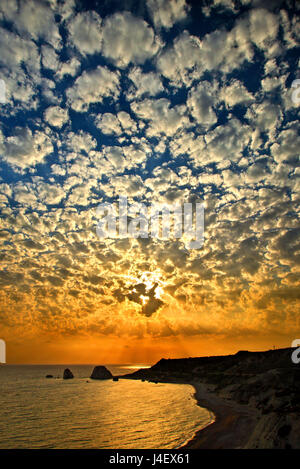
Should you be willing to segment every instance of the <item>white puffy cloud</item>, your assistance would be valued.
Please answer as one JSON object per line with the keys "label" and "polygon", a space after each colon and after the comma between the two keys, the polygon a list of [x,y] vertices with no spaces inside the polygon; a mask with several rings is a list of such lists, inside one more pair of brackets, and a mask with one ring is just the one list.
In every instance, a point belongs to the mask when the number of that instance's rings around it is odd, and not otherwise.
{"label": "white puffy cloud", "polygon": [[224,125],[218,126],[210,132],[206,133],[205,138],[199,146],[198,152],[193,153],[193,158],[199,166],[214,162],[218,163],[224,160],[236,161],[241,158],[243,149],[247,147],[251,138],[251,130],[248,126],[244,125],[237,119],[231,119]]}
{"label": "white puffy cloud", "polygon": [[98,66],[96,69],[89,71],[84,71],[76,80],[73,86],[68,89],[66,93],[71,107],[76,111],[81,112],[86,111],[91,103],[102,102],[104,98],[109,97],[116,98],[119,94],[119,73],[110,71],[107,67]]}
{"label": "white puffy cloud", "polygon": [[242,19],[237,21],[232,30],[228,31],[224,29],[217,30],[205,36],[201,44],[201,63],[203,69],[216,70],[227,73],[239,68],[246,60],[251,61],[253,54],[253,50],[251,44],[248,40],[248,33],[247,22]]}
{"label": "white puffy cloud", "polygon": [[66,62],[60,62],[58,68],[56,72],[56,77],[59,79],[63,78],[66,75],[75,76],[77,73],[79,69],[81,64],[80,63],[75,57],[72,57],[71,59]]}
{"label": "white puffy cloud", "polygon": [[250,108],[249,106],[246,116],[252,124],[255,127],[263,131],[267,131],[273,135],[276,129],[280,123],[282,119],[282,112],[280,106],[266,100],[262,103],[258,104],[254,103]]}
{"label": "white puffy cloud", "polygon": [[47,102],[49,104],[59,104],[61,100],[59,95],[56,91],[56,85],[54,81],[42,77],[40,85],[41,91],[43,97]]}
{"label": "white puffy cloud", "polygon": [[178,37],[175,38],[173,45],[162,51],[157,60],[157,67],[163,75],[177,84],[183,83],[189,87],[194,79],[199,79],[206,70],[218,70],[219,72],[228,73],[233,70],[239,68],[245,60],[250,61],[253,55],[253,51],[249,37],[249,23],[247,19],[241,19],[236,24],[232,30],[228,31],[224,29],[220,29],[208,34],[201,40],[185,31]]}
{"label": "white puffy cloud", "polygon": [[59,59],[57,54],[54,48],[50,46],[46,45],[42,45],[41,52],[42,64],[44,68],[52,70],[57,70],[57,69],[59,65]]}
{"label": "white puffy cloud", "polygon": [[127,95],[128,99],[135,99],[146,95],[150,96],[154,96],[163,91],[164,89],[162,82],[158,74],[151,72],[147,73],[143,73],[140,68],[136,67],[131,70],[128,76],[135,85],[128,91]]}
{"label": "white puffy cloud", "polygon": [[[12,116],[16,111],[17,113],[20,103],[23,109],[35,110],[37,106],[38,102],[36,95],[36,89],[34,84],[31,78],[25,73],[21,69],[16,72],[10,73],[8,69],[2,69],[1,77],[5,83],[5,92],[6,102],[12,105],[9,112]],[[4,111],[2,108],[2,112]]]}
{"label": "white puffy cloud", "polygon": [[39,72],[39,57],[37,48],[34,42],[30,40],[25,38],[21,38],[17,35],[5,29],[0,28],[0,46],[1,48],[0,63],[6,67],[11,71],[19,71],[19,68],[23,62],[27,69],[33,73]]}
{"label": "white puffy cloud", "polygon": [[126,165],[126,160],[124,157],[123,151],[121,147],[117,146],[112,147],[106,146],[104,149],[104,153],[108,161],[112,166],[118,173],[123,172],[124,169]]}
{"label": "white puffy cloud", "polygon": [[41,131],[32,132],[29,128],[23,128],[19,127],[14,130],[14,135],[7,137],[1,145],[1,150],[2,156],[8,163],[21,168],[25,168],[43,162],[45,156],[53,151],[53,146],[49,137]]}
{"label": "white puffy cloud", "polygon": [[145,186],[140,176],[136,175],[123,175],[121,176],[113,177],[110,179],[110,183],[114,189],[116,194],[125,194],[130,197],[134,196],[138,194],[141,195],[145,190]]}
{"label": "white puffy cloud", "polygon": [[221,89],[220,94],[220,99],[224,101],[228,107],[232,107],[238,104],[246,105],[254,101],[254,97],[252,96],[241,82],[237,80],[232,80],[229,84]]}
{"label": "white puffy cloud", "polygon": [[92,181],[88,181],[88,182],[83,183],[73,188],[68,196],[67,204],[65,205],[72,206],[77,205],[86,206],[88,205],[90,196],[91,196],[90,190],[92,185]]}
{"label": "white puffy cloud", "polygon": [[122,128],[123,128],[124,132],[128,133],[132,133],[136,132],[137,128],[135,121],[132,119],[128,113],[124,111],[120,111],[117,115]]}
{"label": "white puffy cloud", "polygon": [[190,79],[189,74],[193,68],[198,66],[201,62],[201,43],[198,37],[190,35],[186,31],[175,39],[173,46],[167,48],[158,56],[157,63],[158,70],[166,77],[175,82],[189,83]]}
{"label": "white puffy cloud", "polygon": [[65,193],[61,186],[51,183],[39,182],[37,186],[37,198],[41,201],[47,205],[50,204],[59,204],[61,200],[65,197]]}
{"label": "white puffy cloud", "polygon": [[221,186],[223,179],[221,175],[219,174],[213,174],[205,173],[201,173],[199,176],[199,182],[202,184],[207,184]]}
{"label": "white puffy cloud", "polygon": [[48,107],[44,113],[44,117],[45,121],[49,123],[52,126],[61,128],[68,120],[68,110],[60,107],[58,106],[50,106],[52,107]]}
{"label": "white puffy cloud", "polygon": [[277,16],[267,10],[261,9],[254,9],[238,18],[231,30],[219,29],[205,35],[201,40],[185,31],[180,36],[175,38],[173,45],[162,51],[157,60],[157,65],[162,74],[174,82],[178,84],[182,82],[189,86],[193,80],[199,78],[205,70],[216,70],[226,73],[238,68],[246,60],[250,61],[253,56],[253,50],[252,43],[254,43],[266,53],[270,57],[278,55],[281,51],[277,38],[279,22]]}
{"label": "white puffy cloud", "polygon": [[128,166],[126,167],[133,167],[138,165],[139,164],[144,163],[147,158],[147,154],[150,151],[146,148],[144,148],[140,145],[129,145],[123,147],[123,151],[126,158],[128,162]]}
{"label": "white puffy cloud", "polygon": [[147,135],[151,136],[165,134],[169,136],[173,135],[181,128],[190,126],[189,118],[185,115],[186,107],[178,105],[171,108],[169,99],[164,98],[155,100],[147,99],[140,102],[133,102],[131,105],[132,110],[138,117],[147,121],[148,122]]}
{"label": "white puffy cloud", "polygon": [[173,25],[175,23],[186,18],[189,8],[185,0],[147,0],[147,6],[153,19],[153,21],[156,27],[159,28],[163,27],[169,30]]}
{"label": "white puffy cloud", "polygon": [[65,142],[66,142],[68,148],[76,153],[74,155],[67,153],[67,159],[73,159],[77,153],[82,153],[80,152],[88,153],[90,150],[95,148],[97,144],[96,140],[88,133],[81,130],[75,133],[71,132],[67,133]]}
{"label": "white puffy cloud", "polygon": [[250,29],[251,39],[258,47],[263,49],[270,46],[270,41],[274,41],[277,37],[279,25],[277,16],[267,10],[262,8],[260,8],[251,10],[249,14],[250,24]]}
{"label": "white puffy cloud", "polygon": [[186,104],[190,107],[191,113],[197,122],[199,124],[204,127],[209,127],[217,122],[217,117],[214,111],[213,107],[215,100],[215,95],[212,84],[208,82],[200,82],[198,86],[194,88],[189,92],[189,96]]}
{"label": "white puffy cloud", "polygon": [[253,164],[247,168],[247,170],[243,175],[245,179],[245,184],[250,184],[257,183],[267,178],[269,174],[268,167],[264,162],[258,161]]}
{"label": "white puffy cloud", "polygon": [[134,16],[129,12],[117,13],[106,18],[103,27],[103,47],[102,52],[104,56],[112,60],[120,67],[125,67],[130,63],[142,64],[147,59],[155,55],[159,47],[159,42],[150,26],[143,20]]}
{"label": "white puffy cloud", "polygon": [[33,0],[23,0],[17,4],[14,3],[14,8],[10,7],[9,10],[4,10],[4,14],[8,20],[12,21],[14,27],[18,32],[33,37],[36,41],[40,38],[44,39],[56,48],[60,47],[61,39],[58,28],[58,26],[55,21],[54,12],[46,2]]}
{"label": "white puffy cloud", "polygon": [[69,36],[70,40],[75,46],[83,55],[88,54],[93,54],[100,51],[102,45],[101,18],[96,12],[92,11],[87,11],[85,12],[79,13],[68,23],[69,29]]}
{"label": "white puffy cloud", "polygon": [[276,143],[272,144],[271,149],[271,153],[277,163],[285,161],[296,164],[299,164],[299,158],[300,138],[298,132],[297,125],[295,124],[289,128],[279,133]]}
{"label": "white puffy cloud", "polygon": [[20,204],[37,208],[37,198],[32,186],[17,184],[14,189],[14,200]]}
{"label": "white puffy cloud", "polygon": [[121,129],[119,121],[117,117],[111,113],[104,113],[104,114],[97,116],[95,120],[95,125],[105,134],[117,134],[117,135],[121,134]]}
{"label": "white puffy cloud", "polygon": [[95,125],[100,129],[102,133],[109,135],[115,134],[119,136],[124,133],[128,134],[132,134],[132,133],[137,131],[137,126],[135,122],[126,111],[119,111],[116,115],[111,113],[106,113],[97,115],[95,119]]}

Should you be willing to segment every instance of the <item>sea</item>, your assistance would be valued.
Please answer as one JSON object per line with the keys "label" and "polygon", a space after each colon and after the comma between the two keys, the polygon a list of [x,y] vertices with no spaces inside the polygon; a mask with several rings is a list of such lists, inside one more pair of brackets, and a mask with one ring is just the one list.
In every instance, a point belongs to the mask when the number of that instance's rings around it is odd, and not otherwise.
{"label": "sea", "polygon": [[[33,448],[62,449],[170,449],[179,448],[192,438],[195,432],[211,423],[214,417],[208,410],[198,406],[194,397],[194,389],[191,385],[144,382],[137,380],[121,379],[116,382],[109,380],[100,381],[89,379],[94,365],[2,365],[0,369],[0,448],[29,449]],[[120,375],[133,372],[146,366],[128,365],[106,365],[113,375]],[[74,379],[62,380],[63,370],[68,367],[74,373]],[[47,379],[46,374],[51,374],[55,378]]]}

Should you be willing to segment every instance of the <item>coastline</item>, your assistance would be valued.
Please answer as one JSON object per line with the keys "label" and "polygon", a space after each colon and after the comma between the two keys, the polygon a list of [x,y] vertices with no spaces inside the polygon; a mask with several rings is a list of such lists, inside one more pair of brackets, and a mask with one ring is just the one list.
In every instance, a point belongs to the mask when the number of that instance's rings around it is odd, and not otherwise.
{"label": "coastline", "polygon": [[245,448],[256,426],[258,420],[259,412],[255,409],[246,405],[241,405],[230,399],[221,398],[209,390],[209,386],[194,382],[189,384],[193,385],[195,389],[195,397],[198,405],[205,408],[213,414],[215,420],[207,426],[197,431],[193,438],[179,449],[240,449]]}
{"label": "coastline", "polygon": [[270,350],[259,352],[239,351],[235,355],[173,359],[162,359],[149,369],[145,370],[141,369],[129,375],[122,376],[125,378],[149,380],[155,382],[169,382],[193,385],[195,389],[195,397],[198,405],[210,411],[214,417],[213,422],[199,429],[190,440],[182,444],[181,449],[287,449],[300,448],[300,369],[291,360],[292,348]]}

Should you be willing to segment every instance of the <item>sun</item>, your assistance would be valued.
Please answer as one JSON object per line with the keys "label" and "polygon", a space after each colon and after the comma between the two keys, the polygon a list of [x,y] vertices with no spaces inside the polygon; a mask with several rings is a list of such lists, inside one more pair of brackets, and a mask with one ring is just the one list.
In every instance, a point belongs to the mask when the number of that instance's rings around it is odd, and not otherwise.
{"label": "sun", "polygon": [[158,270],[152,271],[145,271],[138,275],[133,275],[129,274],[124,276],[128,284],[128,288],[132,283],[139,284],[144,284],[146,294],[140,295],[140,299],[144,305],[149,299],[147,293],[155,287],[154,292],[154,296],[156,299],[160,299],[164,293],[164,287],[166,283],[162,279],[162,275],[161,271],[157,269]]}

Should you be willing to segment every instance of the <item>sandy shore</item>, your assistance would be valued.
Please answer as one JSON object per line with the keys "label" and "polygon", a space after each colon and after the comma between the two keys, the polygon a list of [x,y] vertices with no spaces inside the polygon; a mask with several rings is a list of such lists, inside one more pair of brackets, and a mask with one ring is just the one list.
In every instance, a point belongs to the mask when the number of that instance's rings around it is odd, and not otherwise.
{"label": "sandy shore", "polygon": [[245,405],[240,405],[229,399],[225,399],[221,398],[212,392],[204,384],[192,383],[196,390],[195,396],[199,405],[206,408],[213,414],[215,419],[213,423],[197,432],[193,439],[182,447],[184,449],[236,449],[245,447],[251,435],[258,420],[258,413],[255,409]]}

